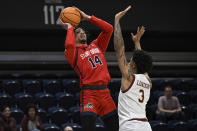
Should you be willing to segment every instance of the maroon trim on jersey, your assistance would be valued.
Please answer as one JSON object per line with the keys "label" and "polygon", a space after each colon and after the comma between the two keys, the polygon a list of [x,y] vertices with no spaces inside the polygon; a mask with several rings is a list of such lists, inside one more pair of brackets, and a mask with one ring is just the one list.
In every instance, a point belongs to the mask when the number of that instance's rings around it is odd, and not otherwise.
{"label": "maroon trim on jersey", "polygon": [[147,118],[134,118],[127,121],[130,121],[135,120],[144,122],[148,122]]}
{"label": "maroon trim on jersey", "polygon": [[125,89],[127,90],[122,91],[122,93],[126,93],[132,86],[135,80],[135,75],[131,75],[133,76],[133,79],[129,87],[130,88]]}
{"label": "maroon trim on jersey", "polygon": [[78,48],[76,48],[76,53],[75,64],[74,63],[73,69],[74,69],[77,63],[78,57]]}

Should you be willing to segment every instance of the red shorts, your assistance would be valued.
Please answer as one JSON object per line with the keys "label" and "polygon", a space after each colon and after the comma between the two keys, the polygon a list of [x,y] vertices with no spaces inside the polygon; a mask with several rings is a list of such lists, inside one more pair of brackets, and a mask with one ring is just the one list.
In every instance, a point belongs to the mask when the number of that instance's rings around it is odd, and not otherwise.
{"label": "red shorts", "polygon": [[110,94],[110,93],[109,89],[97,90],[84,90],[82,89],[80,93],[80,109],[81,113],[87,112],[91,112],[94,113],[100,117],[102,117],[116,110],[116,106]]}

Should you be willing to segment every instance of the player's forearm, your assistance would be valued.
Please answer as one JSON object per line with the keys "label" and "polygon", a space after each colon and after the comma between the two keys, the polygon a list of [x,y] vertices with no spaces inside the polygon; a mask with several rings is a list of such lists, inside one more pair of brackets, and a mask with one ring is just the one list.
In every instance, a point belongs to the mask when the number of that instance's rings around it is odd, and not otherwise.
{"label": "player's forearm", "polygon": [[74,32],[74,28],[72,27],[67,30],[67,34],[65,44],[65,48],[71,47],[74,48],[76,47],[76,41]]}
{"label": "player's forearm", "polygon": [[74,65],[74,64],[76,57],[76,42],[75,37],[74,30],[73,28],[69,28],[67,31],[67,34],[65,44],[65,56],[70,64],[71,64],[72,68]]}
{"label": "player's forearm", "polygon": [[141,45],[139,41],[133,43],[135,43],[135,50],[142,50],[141,47]]}
{"label": "player's forearm", "polygon": [[128,73],[127,66],[128,65],[125,54],[125,50],[124,41],[123,39],[120,25],[119,20],[116,20],[115,18],[114,33],[114,47],[118,61],[118,64],[123,77],[128,77]]}
{"label": "player's forearm", "polygon": [[98,18],[94,16],[91,16],[90,20],[89,21],[97,26],[104,32],[113,32],[113,26],[105,21]]}
{"label": "player's forearm", "polygon": [[115,23],[114,27],[115,25],[114,30],[114,48],[117,54],[120,55],[120,50],[125,48],[124,45],[124,41],[122,35],[121,29],[119,21],[115,19]]}
{"label": "player's forearm", "polygon": [[177,110],[177,112],[181,112],[183,110],[179,107]]}
{"label": "player's forearm", "polygon": [[114,30],[114,49],[116,53],[119,63],[120,63],[120,59],[123,57],[125,57],[125,51],[124,40],[123,39],[120,25],[119,20],[116,20],[115,18],[115,23],[114,27],[115,25]]}
{"label": "player's forearm", "polygon": [[106,22],[100,19],[93,16],[92,16],[90,20],[90,22],[94,24],[99,27],[102,31],[94,42],[98,44],[101,49],[104,54],[106,50],[108,45],[113,32],[113,26]]}

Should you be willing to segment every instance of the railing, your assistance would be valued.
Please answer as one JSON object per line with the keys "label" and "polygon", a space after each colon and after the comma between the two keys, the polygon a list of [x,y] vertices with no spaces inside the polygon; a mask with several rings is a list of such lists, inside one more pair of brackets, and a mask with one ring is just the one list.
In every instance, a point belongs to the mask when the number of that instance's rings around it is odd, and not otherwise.
{"label": "railing", "polygon": [[[0,55],[0,72],[27,71],[25,72],[32,71],[44,71],[48,72],[61,71],[63,70],[72,73],[72,70],[65,58],[64,52],[1,52]],[[152,71],[151,75],[156,76],[197,76],[197,53],[193,52],[150,52],[151,56],[152,56],[154,61],[153,63],[154,67]],[[109,70],[112,76],[115,76],[120,77],[121,75],[119,71],[115,52],[107,52],[105,55],[107,62]],[[128,62],[132,56],[132,53],[128,52],[126,54]]]}

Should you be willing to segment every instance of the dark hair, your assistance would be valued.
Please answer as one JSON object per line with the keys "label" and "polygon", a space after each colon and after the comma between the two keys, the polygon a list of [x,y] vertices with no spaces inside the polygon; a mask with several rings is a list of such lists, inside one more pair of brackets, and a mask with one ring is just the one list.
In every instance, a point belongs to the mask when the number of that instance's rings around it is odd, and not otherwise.
{"label": "dark hair", "polygon": [[166,90],[166,88],[171,88],[172,91],[172,87],[170,85],[166,85],[168,86],[165,86],[164,90]]}
{"label": "dark hair", "polygon": [[135,50],[133,53],[133,60],[135,63],[137,67],[137,74],[142,74],[147,72],[148,73],[151,71],[152,67],[152,57],[146,52],[142,50]]}
{"label": "dark hair", "polygon": [[34,108],[37,116],[38,110],[37,112],[37,107],[33,104],[28,104],[25,111],[25,114],[29,117],[28,113],[30,108]]}
{"label": "dark hair", "polygon": [[74,29],[74,32],[76,36],[76,31],[77,29],[81,29],[85,32],[87,37],[91,36],[90,35],[88,31],[87,31],[85,27],[78,27]]}
{"label": "dark hair", "polygon": [[11,108],[7,105],[5,105],[1,107],[1,112],[2,112],[7,108]]}

